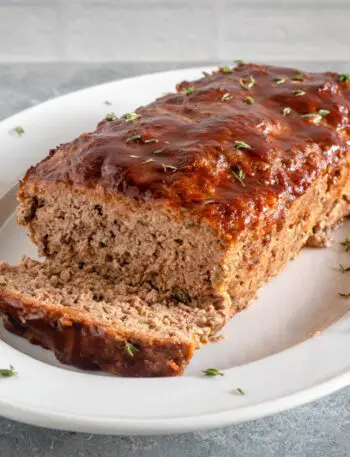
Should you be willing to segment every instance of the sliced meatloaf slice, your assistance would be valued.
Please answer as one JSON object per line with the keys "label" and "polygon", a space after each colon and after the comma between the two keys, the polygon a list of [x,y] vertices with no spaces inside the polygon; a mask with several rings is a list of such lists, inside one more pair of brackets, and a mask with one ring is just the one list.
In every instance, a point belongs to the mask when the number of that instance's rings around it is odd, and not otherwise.
{"label": "sliced meatloaf slice", "polygon": [[179,83],[177,93],[169,94],[119,119],[102,121],[94,132],[83,134],[73,142],[60,146],[27,173],[19,189],[19,222],[28,227],[31,239],[36,243],[42,255],[60,262],[74,261],[95,265],[104,275],[115,276],[135,287],[150,284],[159,291],[192,297],[222,297],[232,313],[245,306],[263,284],[280,270],[306,243],[319,244],[321,235],[349,211],[349,129],[350,87],[347,79],[335,73],[308,73],[289,68],[245,64],[233,69],[225,67],[196,81]]}
{"label": "sliced meatloaf slice", "polygon": [[61,362],[86,369],[99,369],[126,376],[173,376],[182,374],[194,351],[223,326],[228,317],[220,306],[213,303],[189,304],[178,300],[175,307],[172,296],[159,293],[150,287],[138,288],[108,280],[87,266],[59,265],[47,262],[41,263],[25,258],[19,266],[0,265],[0,313],[7,329],[55,352],[56,356]]}

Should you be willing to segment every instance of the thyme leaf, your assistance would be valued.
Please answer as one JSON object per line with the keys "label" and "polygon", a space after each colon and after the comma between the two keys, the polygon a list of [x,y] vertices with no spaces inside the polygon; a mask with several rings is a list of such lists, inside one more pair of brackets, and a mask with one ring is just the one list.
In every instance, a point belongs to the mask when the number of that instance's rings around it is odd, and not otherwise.
{"label": "thyme leaf", "polygon": [[232,73],[233,71],[231,67],[227,66],[221,66],[220,68],[219,66],[219,71],[223,72],[224,73]]}
{"label": "thyme leaf", "polygon": [[329,113],[330,115],[330,111],[325,109],[320,109],[316,112],[309,113],[303,114],[300,116],[303,118],[321,118],[326,117]]}
{"label": "thyme leaf", "polygon": [[126,140],[127,144],[129,142],[133,142],[138,140],[142,138],[141,135],[137,134],[136,134],[134,135],[133,135],[127,138]]}
{"label": "thyme leaf", "polygon": [[246,395],[245,391],[239,387],[235,389],[234,393],[237,395],[243,396]]}
{"label": "thyme leaf", "polygon": [[245,187],[245,183],[244,182],[245,176],[246,176],[244,171],[238,167],[233,167],[232,170],[233,176],[240,182],[243,187]]}
{"label": "thyme leaf", "polygon": [[174,172],[177,171],[177,167],[170,165],[162,164],[162,166],[165,172],[169,170],[170,171]]}
{"label": "thyme leaf", "polygon": [[226,93],[221,97],[221,101],[224,102],[229,100],[232,99],[232,95],[228,93]]}
{"label": "thyme leaf", "polygon": [[234,62],[238,68],[239,67],[244,65],[247,63],[243,60],[241,59],[237,59],[235,60],[234,61]]}
{"label": "thyme leaf", "polygon": [[7,378],[15,376],[17,373],[16,369],[11,365],[10,365],[8,369],[0,369],[0,377]]}
{"label": "thyme leaf", "polygon": [[284,117],[285,116],[291,113],[292,109],[289,107],[285,107],[282,109],[282,113]]}
{"label": "thyme leaf", "polygon": [[110,121],[116,120],[117,118],[116,114],[113,112],[106,114],[105,119],[105,120]]}
{"label": "thyme leaf", "polygon": [[279,78],[275,78],[274,80],[278,86],[279,85],[284,84],[286,81],[286,79],[282,77],[277,77]]}
{"label": "thyme leaf", "polygon": [[128,121],[131,121],[137,119],[141,117],[141,115],[134,112],[129,112],[125,114],[121,117],[124,119]]}
{"label": "thyme leaf", "polygon": [[201,371],[207,376],[212,376],[210,377],[219,376],[223,376],[224,374],[219,370],[215,368],[208,368],[208,369]]}
{"label": "thyme leaf", "polygon": [[342,242],[339,244],[344,247],[346,252],[349,252],[350,250],[350,240],[347,238]]}
{"label": "thyme leaf", "polygon": [[339,76],[340,81],[343,82],[350,82],[350,73],[341,73]]}
{"label": "thyme leaf", "polygon": [[245,81],[242,77],[240,80],[240,84],[244,89],[249,90],[253,87],[256,82],[255,78],[251,75],[250,76],[248,81]]}
{"label": "thyme leaf", "polygon": [[251,149],[252,147],[248,144],[243,141],[239,140],[235,140],[237,141],[234,141],[234,147],[236,147],[238,149]]}
{"label": "thyme leaf", "polygon": [[139,350],[138,348],[131,343],[126,342],[125,345],[125,350],[128,355],[133,358]]}
{"label": "thyme leaf", "polygon": [[191,86],[189,87],[185,89],[184,89],[183,93],[186,95],[190,95],[193,94],[193,93],[195,89],[193,86]]}
{"label": "thyme leaf", "polygon": [[303,74],[301,72],[297,72],[292,79],[295,81],[303,81],[304,79]]}
{"label": "thyme leaf", "polygon": [[318,113],[321,117],[325,117],[329,115],[330,113],[330,111],[325,109],[320,109],[319,108]]}
{"label": "thyme leaf", "polygon": [[18,136],[22,136],[25,132],[25,131],[22,126],[17,126],[13,128],[10,132],[11,133]]}

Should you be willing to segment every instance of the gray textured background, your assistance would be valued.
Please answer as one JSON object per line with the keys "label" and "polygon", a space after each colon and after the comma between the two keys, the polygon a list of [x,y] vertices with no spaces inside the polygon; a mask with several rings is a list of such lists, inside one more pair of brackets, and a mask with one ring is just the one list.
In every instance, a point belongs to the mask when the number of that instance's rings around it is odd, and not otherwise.
{"label": "gray textured background", "polygon": [[0,62],[75,61],[98,62],[107,61],[183,61],[222,60],[243,56],[251,60],[258,59],[263,60],[273,58],[287,61],[291,59],[314,60],[338,60],[346,58],[349,52],[350,30],[349,24],[350,0],[0,0]]}
{"label": "gray textured background", "polygon": [[[0,418],[0,457],[172,457],[350,457],[350,387],[321,400],[269,418],[217,430],[172,436],[132,437],[119,437],[88,435],[48,430],[17,423]],[[132,75],[165,69],[185,67],[185,63],[137,63],[111,63],[107,64],[87,63],[34,63],[32,64],[0,64],[0,119],[54,96],[90,85]],[[310,62],[306,64],[291,62],[294,66],[300,65],[309,69],[322,70],[331,67],[338,71],[350,71],[350,62]],[[1,383],[0,388],[5,388],[7,384]]]}

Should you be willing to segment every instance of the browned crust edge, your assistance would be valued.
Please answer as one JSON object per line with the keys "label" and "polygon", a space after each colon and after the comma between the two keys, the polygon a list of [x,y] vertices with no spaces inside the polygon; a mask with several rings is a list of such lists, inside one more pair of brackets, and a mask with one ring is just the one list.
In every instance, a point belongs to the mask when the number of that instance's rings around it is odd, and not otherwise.
{"label": "browned crust edge", "polygon": [[[61,363],[87,370],[101,370],[111,373],[129,377],[153,377],[176,376],[181,375],[192,356],[194,351],[194,344],[151,339],[153,340],[138,339],[126,340],[118,335],[109,333],[107,329],[96,325],[84,319],[78,319],[70,314],[68,309],[64,310],[56,308],[45,309],[23,297],[16,296],[7,291],[1,291],[0,296],[0,315],[3,319],[5,328],[11,332],[27,339],[32,343],[53,351],[56,357]],[[126,342],[132,343],[138,350],[132,358],[126,350]]]}

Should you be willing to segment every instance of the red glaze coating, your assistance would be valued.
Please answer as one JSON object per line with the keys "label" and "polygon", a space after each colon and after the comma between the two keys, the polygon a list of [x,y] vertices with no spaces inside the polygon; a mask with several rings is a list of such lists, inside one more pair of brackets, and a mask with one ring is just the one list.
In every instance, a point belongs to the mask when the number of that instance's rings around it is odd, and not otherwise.
{"label": "red glaze coating", "polygon": [[137,346],[138,352],[132,357],[125,351],[125,340],[112,335],[102,327],[69,314],[68,310],[64,312],[32,305],[17,297],[13,297],[9,294],[5,295],[0,294],[0,316],[4,321],[5,328],[13,333],[26,338],[32,343],[53,351],[60,362],[83,369],[92,370],[102,370],[119,375],[133,377],[178,376],[182,374],[185,367],[193,355],[193,345],[168,341],[148,340],[128,340]]}
{"label": "red glaze coating", "polygon": [[[181,82],[176,93],[165,95],[149,105],[136,110],[140,117],[134,120],[101,121],[95,132],[83,134],[73,142],[59,147],[46,159],[30,170],[24,182],[39,181],[59,181],[78,186],[93,187],[100,184],[108,194],[123,193],[132,198],[141,200],[160,199],[173,206],[189,210],[193,217],[206,220],[225,237],[233,238],[244,229],[250,229],[263,219],[266,227],[282,218],[285,209],[313,183],[326,169],[330,176],[344,163],[343,159],[349,146],[350,83],[341,81],[337,73],[320,74],[301,72],[302,77],[292,79],[300,72],[294,69],[247,64],[234,68],[230,74],[220,70],[193,82]],[[250,148],[238,149],[234,141],[244,141]],[[301,117],[306,114],[315,113],[321,109],[324,116]],[[252,88],[245,88],[251,79],[256,80]],[[243,170],[243,179],[236,179],[239,170]],[[248,104],[247,96],[253,97],[254,103]],[[282,111],[287,107],[291,109],[290,114]],[[279,84],[277,78],[284,78],[284,82]]]}

